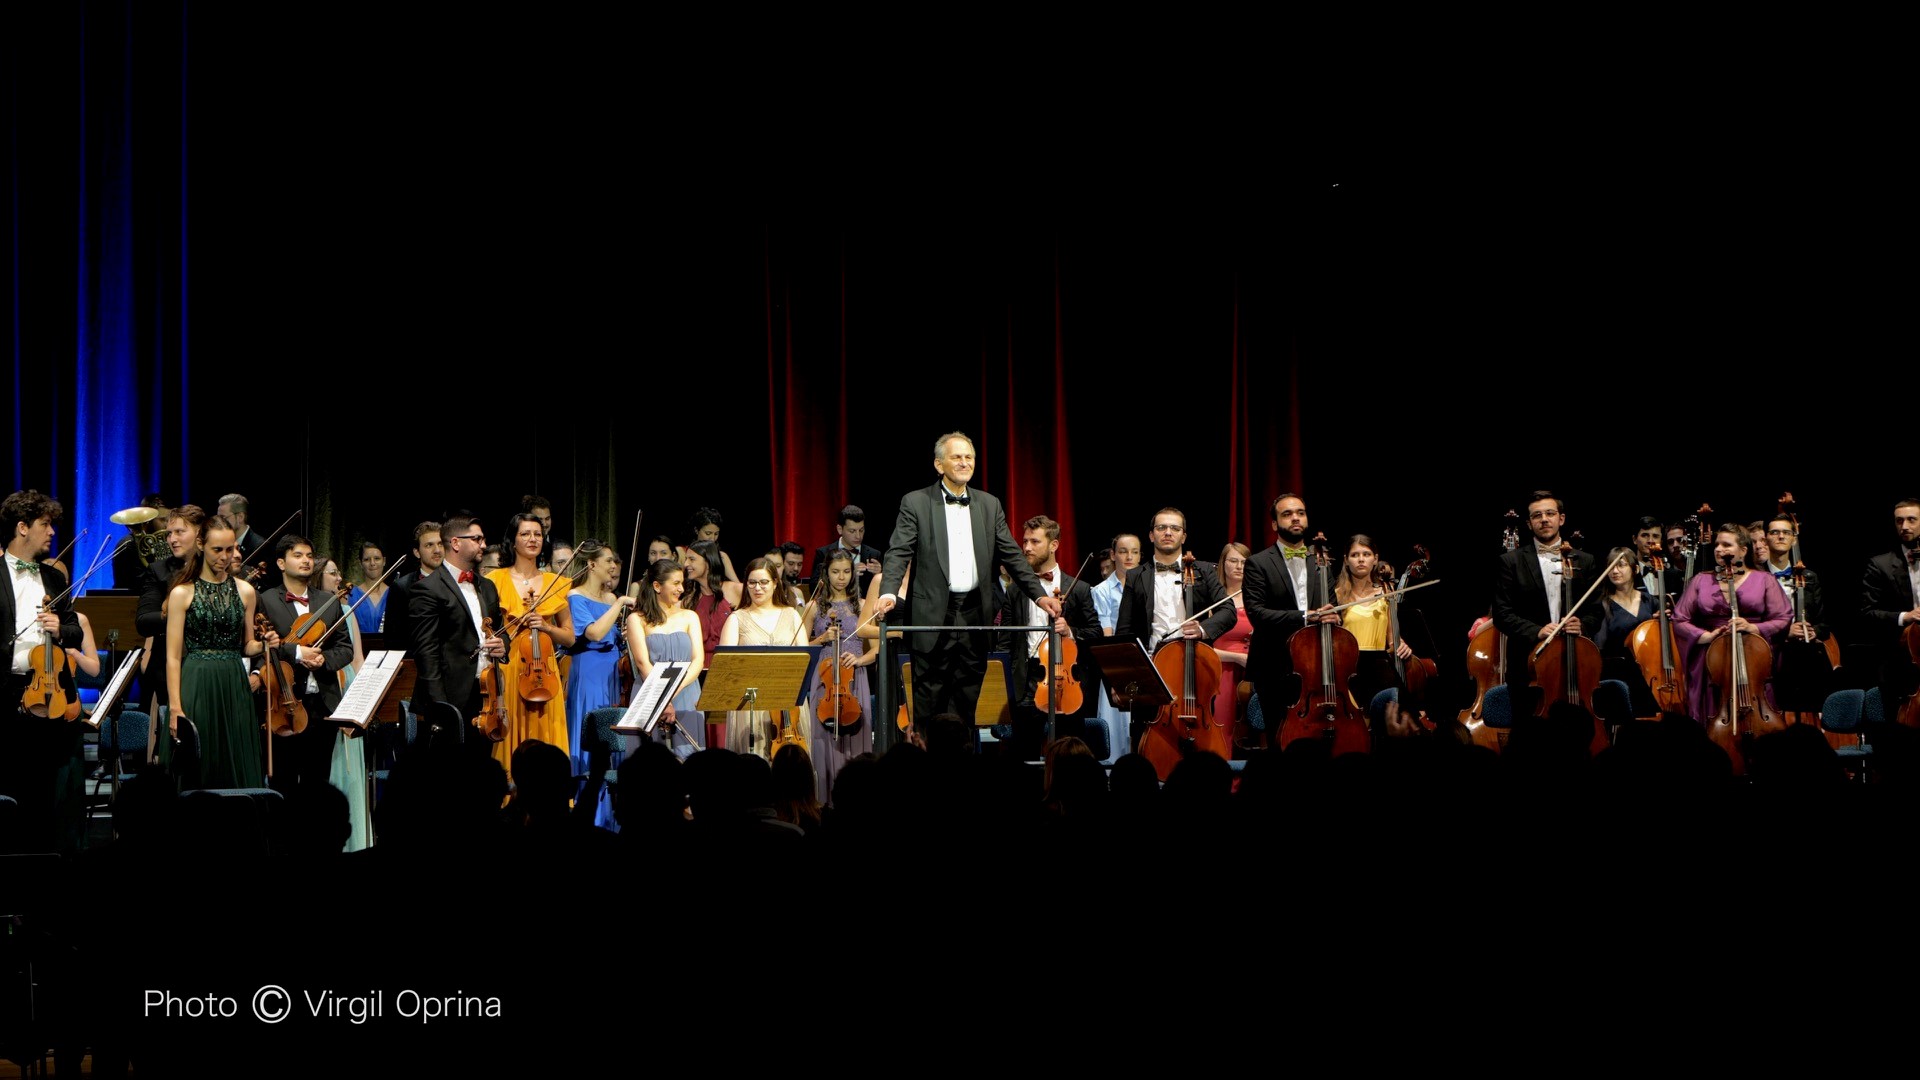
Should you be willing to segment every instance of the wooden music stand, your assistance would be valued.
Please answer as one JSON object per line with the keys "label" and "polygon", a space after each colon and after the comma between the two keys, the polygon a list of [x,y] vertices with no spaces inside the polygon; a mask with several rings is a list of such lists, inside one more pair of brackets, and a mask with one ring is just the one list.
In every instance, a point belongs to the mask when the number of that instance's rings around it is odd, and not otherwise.
{"label": "wooden music stand", "polygon": [[75,612],[86,614],[93,629],[96,643],[103,649],[107,646],[110,631],[117,631],[124,648],[140,645],[143,640],[136,629],[137,596],[129,595],[122,596],[87,594],[74,599],[73,606]]}
{"label": "wooden music stand", "polygon": [[991,727],[997,724],[1012,724],[1011,704],[1014,699],[1012,688],[1010,654],[1005,652],[992,652],[988,654],[987,668],[977,702],[974,723],[977,728]]}
{"label": "wooden music stand", "polygon": [[1142,646],[1136,640],[1088,645],[1098,664],[1111,703],[1123,712],[1138,707],[1155,709],[1172,701],[1173,695]]}
{"label": "wooden music stand", "polygon": [[710,714],[734,711],[779,711],[799,708],[806,703],[809,675],[816,667],[825,646],[735,646],[718,648],[711,654],[697,709]]}
{"label": "wooden music stand", "polygon": [[403,696],[394,692],[404,676],[407,680],[406,696],[411,696],[413,675],[412,661],[406,659],[403,652],[381,651],[367,655],[353,683],[326,721],[351,727],[350,735],[359,736],[375,724],[397,722],[399,718],[399,704]]}

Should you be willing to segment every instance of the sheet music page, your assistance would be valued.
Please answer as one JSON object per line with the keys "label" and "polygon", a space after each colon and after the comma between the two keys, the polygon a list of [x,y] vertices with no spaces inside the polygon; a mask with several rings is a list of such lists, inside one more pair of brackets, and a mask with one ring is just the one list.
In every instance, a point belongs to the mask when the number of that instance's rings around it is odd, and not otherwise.
{"label": "sheet music page", "polygon": [[335,722],[351,723],[364,729],[369,724],[387,690],[397,675],[405,655],[404,651],[377,651],[368,655],[334,713],[326,719]]}
{"label": "sheet music page", "polygon": [[89,725],[98,728],[101,718],[106,715],[124,692],[133,674],[137,669],[139,659],[143,651],[142,647],[134,647],[126,656],[100,695],[92,709],[84,718]]}
{"label": "sheet music page", "polygon": [[690,666],[689,662],[664,661],[655,665],[650,675],[634,689],[630,706],[614,728],[624,732],[651,733],[671,699],[670,690],[678,684],[682,676]]}

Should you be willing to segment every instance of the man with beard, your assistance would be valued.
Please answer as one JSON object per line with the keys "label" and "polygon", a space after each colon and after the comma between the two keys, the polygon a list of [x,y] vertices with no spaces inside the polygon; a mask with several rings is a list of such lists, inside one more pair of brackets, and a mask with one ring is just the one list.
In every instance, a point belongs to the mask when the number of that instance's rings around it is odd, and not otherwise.
{"label": "man with beard", "polygon": [[[425,724],[433,725],[435,746],[466,743],[484,756],[485,739],[469,735],[464,728],[481,711],[480,679],[491,677],[493,664],[503,661],[507,650],[498,632],[503,624],[498,595],[493,582],[476,571],[487,549],[485,533],[476,519],[460,513],[449,518],[443,525],[446,548],[443,570],[418,581],[407,598],[418,677],[410,709]],[[483,619],[491,619],[494,634],[485,633]]]}
{"label": "man with beard", "polygon": [[1876,631],[1876,642],[1882,650],[1880,683],[1886,717],[1892,718],[1901,702],[1915,691],[1920,675],[1899,639],[1904,627],[1920,619],[1920,500],[1903,499],[1894,506],[1896,534],[1899,542],[1891,552],[1871,558],[1864,574],[1861,615]]}
{"label": "man with beard", "polygon": [[441,523],[437,521],[424,521],[415,526],[413,552],[418,568],[397,572],[393,577],[381,629],[382,647],[387,650],[412,651],[413,623],[409,600],[414,587],[439,569],[445,558],[445,546],[442,539]]}
{"label": "man with beard", "polygon": [[[1050,622],[1060,637],[1090,644],[1104,640],[1089,588],[1057,566],[1060,524],[1043,514],[1024,521],[1021,547],[1028,563],[1048,595],[1061,598],[1063,615],[1049,615],[1018,592],[1007,599],[1003,626],[1037,628],[1006,632],[1003,647],[1008,652],[1018,698],[1012,710],[1013,730],[995,736],[1006,739],[1016,761],[1037,758],[1044,742],[1047,711],[1035,705],[1035,690],[1047,674],[1037,655],[1048,637],[1044,630]],[[1069,713],[1056,702],[1057,737],[1080,734],[1084,729],[1081,718],[1085,713],[1095,686],[1090,664],[1082,674],[1084,695],[1080,708]]]}
{"label": "man with beard", "polygon": [[1276,544],[1248,558],[1244,574],[1242,599],[1254,632],[1249,640],[1246,676],[1253,683],[1266,723],[1266,737],[1269,743],[1276,737],[1282,712],[1297,699],[1289,640],[1295,631],[1326,621],[1341,621],[1323,590],[1320,576],[1311,572],[1311,554],[1307,546],[1308,514],[1303,500],[1294,492],[1278,495],[1270,508],[1270,524],[1277,534]]}

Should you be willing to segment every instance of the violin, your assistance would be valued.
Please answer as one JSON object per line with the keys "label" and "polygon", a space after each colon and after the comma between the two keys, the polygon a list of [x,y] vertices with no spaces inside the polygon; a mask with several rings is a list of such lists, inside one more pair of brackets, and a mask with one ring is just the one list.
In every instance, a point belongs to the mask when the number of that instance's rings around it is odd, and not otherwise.
{"label": "violin", "polygon": [[1424,710],[1427,696],[1438,675],[1436,661],[1415,655],[1409,659],[1400,658],[1397,651],[1402,638],[1398,614],[1400,595],[1411,582],[1424,577],[1430,571],[1430,558],[1423,546],[1416,544],[1414,548],[1415,557],[1404,569],[1396,584],[1390,566],[1384,563],[1375,564],[1375,579],[1388,594],[1389,609],[1387,653],[1391,658],[1398,681],[1398,711],[1404,725],[1418,724],[1428,732],[1437,726]]}
{"label": "violin", "polygon": [[[528,703],[544,703],[552,700],[561,681],[550,640],[544,632],[536,630],[517,636],[514,645],[514,656],[520,666],[519,689],[521,698]],[[538,604],[532,585],[528,584],[526,616],[534,614]]]}
{"label": "violin", "polygon": [[[1592,733],[1589,743],[1589,754],[1597,754],[1611,745],[1609,730],[1591,707],[1592,695],[1598,684],[1603,664],[1598,645],[1578,633],[1562,632],[1557,628],[1546,642],[1532,651],[1533,683],[1540,691],[1534,716],[1548,718],[1556,705],[1570,705],[1584,711],[1591,720]],[[1574,580],[1577,575],[1573,545],[1564,539],[1560,545],[1561,607],[1563,624],[1586,598],[1575,601],[1573,596]],[[1604,570],[1595,581],[1595,587],[1607,577]]]}
{"label": "violin", "polygon": [[[1765,688],[1772,666],[1771,649],[1760,634],[1732,629],[1709,644],[1706,659],[1707,677],[1721,690],[1722,700],[1709,729],[1709,738],[1729,754],[1735,775],[1745,775],[1743,746],[1757,735],[1784,730],[1785,724],[1766,699]],[[1742,618],[1731,554],[1726,556],[1716,574],[1716,581],[1726,589],[1731,611],[1729,627]]]}
{"label": "violin", "polygon": [[783,710],[778,713],[778,725],[769,750],[769,759],[778,754],[780,750],[789,745],[799,746],[804,751],[807,747],[796,720],[794,710]]}
{"label": "violin", "polygon": [[1664,712],[1685,714],[1688,708],[1684,669],[1681,664],[1678,640],[1673,628],[1672,614],[1664,585],[1664,558],[1657,553],[1649,556],[1649,564],[1654,576],[1654,598],[1657,618],[1639,623],[1629,634],[1629,647],[1658,707]]}
{"label": "violin", "polygon": [[[480,679],[480,706],[476,721],[487,738],[495,743],[505,740],[508,720],[507,702],[502,665],[496,662],[491,664],[487,676]],[[493,635],[491,616],[482,618],[482,649],[486,638]]]}
{"label": "violin", "polygon": [[[1471,637],[1465,663],[1475,683],[1475,696],[1470,707],[1459,715],[1459,722],[1467,728],[1474,743],[1498,751],[1505,733],[1487,727],[1484,722],[1484,701],[1487,691],[1506,682],[1506,658],[1505,637],[1489,618],[1485,626]],[[1506,523],[1503,535],[1503,551],[1511,552],[1519,545],[1518,513],[1510,508],[1505,515]]]}
{"label": "violin", "polygon": [[[81,714],[81,706],[72,659],[57,639],[57,632],[47,632],[45,641],[29,652],[29,668],[31,680],[21,698],[21,710],[38,717],[57,717],[67,721],[77,720]],[[47,595],[42,602],[41,614],[55,611],[55,598]]]}
{"label": "violin", "polygon": [[858,732],[863,721],[863,707],[854,691],[855,669],[842,663],[842,636],[836,620],[829,619],[829,631],[834,636],[832,655],[821,661],[816,675],[822,688],[818,718],[826,729],[841,735],[848,735]]}
{"label": "violin", "polygon": [[896,727],[903,733],[912,731],[912,714],[911,703],[913,695],[913,680],[911,663],[910,659],[900,665],[900,676],[902,684],[901,702],[896,711]]}
{"label": "violin", "polygon": [[[1084,703],[1084,689],[1075,674],[1079,664],[1077,643],[1070,634],[1058,635],[1059,649],[1057,657],[1052,655],[1052,635],[1042,643],[1035,661],[1041,671],[1052,671],[1052,678],[1043,678],[1035,685],[1034,708],[1045,712],[1051,706],[1055,714],[1072,715],[1080,712]],[[1074,578],[1075,587],[1081,584],[1087,566],[1095,553],[1090,551]],[[1063,599],[1063,591],[1056,586],[1052,595],[1057,599]]]}
{"label": "violin", "polygon": [[[1292,662],[1302,681],[1298,699],[1279,729],[1278,744],[1283,750],[1297,739],[1309,737],[1328,740],[1333,754],[1370,751],[1370,733],[1361,709],[1352,700],[1349,685],[1358,665],[1358,644],[1352,633],[1331,619],[1295,631],[1288,641]],[[1312,541],[1321,597],[1330,596],[1327,571],[1332,561],[1326,536],[1318,532]]]}
{"label": "violin", "polygon": [[[295,671],[292,663],[276,655],[277,650],[263,650],[260,676],[267,703],[268,729],[273,735],[288,736],[302,733],[308,725],[308,716],[296,690]],[[273,629],[264,612],[255,612],[255,633],[264,641]]]}
{"label": "violin", "polygon": [[[1178,697],[1161,707],[1143,735],[1139,748],[1164,782],[1182,758],[1193,752],[1209,752],[1231,761],[1231,746],[1226,729],[1212,712],[1221,677],[1221,661],[1212,647],[1193,638],[1181,636],[1167,639],[1154,650],[1153,665],[1169,687],[1180,687]],[[1183,555],[1182,586],[1186,611],[1195,611],[1196,558],[1190,551]]]}

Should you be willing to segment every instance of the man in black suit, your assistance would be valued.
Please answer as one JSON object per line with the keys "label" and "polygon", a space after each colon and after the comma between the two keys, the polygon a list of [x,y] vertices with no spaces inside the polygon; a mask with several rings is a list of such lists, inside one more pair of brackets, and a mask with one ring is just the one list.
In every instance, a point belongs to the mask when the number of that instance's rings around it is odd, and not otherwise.
{"label": "man in black suit", "polygon": [[415,583],[408,598],[417,676],[410,708],[423,725],[431,725],[435,744],[469,744],[484,752],[481,740],[466,738],[466,724],[480,712],[480,677],[491,677],[491,666],[505,659],[505,645],[497,633],[485,636],[483,651],[482,619],[491,619],[496,632],[502,624],[498,595],[493,583],[476,572],[488,546],[483,529],[473,517],[458,513],[443,523],[442,534],[447,544],[443,569]]}
{"label": "man in black suit", "polygon": [[[909,625],[987,625],[1000,608],[997,568],[1006,567],[1018,589],[1051,615],[1062,614],[1061,601],[1045,593],[1019,546],[1014,543],[1002,505],[994,495],[968,488],[975,466],[975,450],[968,436],[957,432],[941,436],[934,445],[934,468],[941,478],[935,485],[905,494],[884,561],[879,611],[893,609],[910,562],[913,568],[907,600]],[[980,633],[910,634],[914,684],[914,714],[930,716],[951,711],[964,718],[974,717],[986,666],[986,635]]]}
{"label": "man in black suit", "polygon": [[[1563,501],[1548,491],[1534,491],[1527,504],[1527,525],[1533,541],[1501,555],[1492,602],[1493,623],[1506,637],[1506,670],[1515,718],[1533,714],[1535,703],[1529,656],[1563,619],[1562,633],[1580,635],[1584,628],[1599,628],[1604,622],[1599,589],[1589,594],[1585,603],[1572,612],[1563,611],[1562,585],[1566,580],[1566,568],[1560,552],[1565,515]],[[1572,554],[1574,600],[1591,585],[1600,569],[1593,555],[1575,550]]]}
{"label": "man in black suit", "polygon": [[[1825,619],[1823,592],[1819,576],[1814,570],[1802,568],[1803,592],[1797,604],[1804,614],[1804,621],[1793,622],[1771,642],[1775,655],[1774,692],[1778,709],[1819,713],[1827,695],[1837,688],[1833,682],[1832,666],[1824,644],[1832,635]],[[1792,604],[1796,593],[1793,553],[1798,537],[1796,520],[1777,516],[1766,523],[1765,535],[1769,556],[1760,569],[1775,576]]]}
{"label": "man in black suit", "polygon": [[[1168,506],[1155,514],[1149,538],[1152,554],[1141,565],[1127,572],[1114,638],[1136,640],[1150,656],[1162,643],[1184,639],[1211,641],[1232,628],[1237,621],[1237,611],[1232,603],[1221,603],[1227,596],[1210,564],[1196,563],[1194,592],[1190,603],[1183,594],[1181,570],[1187,530],[1184,512]],[[1133,728],[1136,738],[1142,724],[1151,719],[1152,711],[1143,706],[1134,710]],[[1191,619],[1192,614],[1212,606],[1212,610],[1198,620]]]}
{"label": "man in black suit", "polygon": [[[1005,599],[1002,627],[1034,627],[1030,630],[1004,631],[1002,648],[1009,654],[1012,680],[1019,693],[1012,709],[1013,725],[1004,735],[996,728],[996,737],[1007,739],[1014,760],[1032,760],[1043,749],[1047,711],[1035,706],[1035,690],[1047,672],[1037,656],[1047,637],[1045,630],[1050,622],[1060,636],[1089,645],[1105,641],[1089,589],[1057,565],[1060,524],[1041,514],[1024,521],[1021,547],[1029,565],[1048,595],[1059,595],[1064,613],[1057,616],[1044,613],[1019,592]],[[1094,670],[1089,662],[1078,676],[1084,680],[1082,707],[1069,713],[1056,702],[1057,736],[1078,735],[1085,729],[1081,718],[1093,708]]]}
{"label": "man in black suit", "polygon": [[381,628],[382,647],[387,650],[413,652],[413,624],[409,599],[417,585],[440,569],[445,557],[441,522],[424,520],[415,526],[413,552],[418,567],[396,573],[392,581]]}
{"label": "man in black suit", "polygon": [[[64,708],[49,715],[36,715],[25,707],[22,699],[32,682],[31,650],[38,645],[80,648],[83,633],[66,592],[69,583],[55,566],[37,561],[48,554],[63,510],[59,503],[34,490],[16,491],[0,502],[0,527],[7,537],[5,563],[9,588],[0,591],[0,653],[9,663],[0,710],[0,791],[20,804],[21,850],[28,852],[77,851],[84,829],[83,724],[66,719]],[[49,598],[55,599],[51,610],[41,610]]]}
{"label": "man in black suit", "polygon": [[[276,565],[282,576],[282,584],[259,592],[258,605],[282,640],[275,657],[290,663],[294,675],[294,690],[309,717],[306,729],[297,735],[278,737],[275,743],[273,786],[289,793],[299,786],[328,784],[339,727],[326,722],[343,697],[337,673],[353,661],[353,645],[336,595],[310,596],[315,566],[313,547],[306,538],[288,533],[276,543]],[[328,630],[317,647],[298,645],[287,640],[298,617],[314,613]],[[270,714],[275,703],[266,702]]]}
{"label": "man in black suit", "polygon": [[1270,741],[1277,736],[1279,719],[1286,708],[1298,699],[1289,642],[1293,632],[1324,621],[1341,622],[1340,615],[1327,610],[1332,604],[1321,588],[1320,576],[1311,570],[1313,561],[1307,544],[1308,513],[1303,500],[1292,492],[1278,496],[1270,507],[1270,523],[1277,535],[1276,544],[1250,557],[1244,571],[1242,599],[1253,631],[1248,645],[1247,678],[1253,683],[1267,724],[1266,735]]}
{"label": "man in black suit", "polygon": [[854,596],[863,596],[873,576],[880,573],[882,553],[877,547],[865,544],[866,519],[863,508],[850,504],[840,509],[836,527],[838,534],[836,541],[817,548],[814,554],[808,579],[810,583],[818,581],[835,550],[846,550],[853,557],[856,574]]}
{"label": "man in black suit", "polygon": [[1920,619],[1920,500],[1902,499],[1894,508],[1896,532],[1900,543],[1890,552],[1871,558],[1866,569],[1862,587],[1861,617],[1873,630],[1882,654],[1880,678],[1885,716],[1893,717],[1899,704],[1914,691],[1920,675],[1898,639],[1904,627]]}

